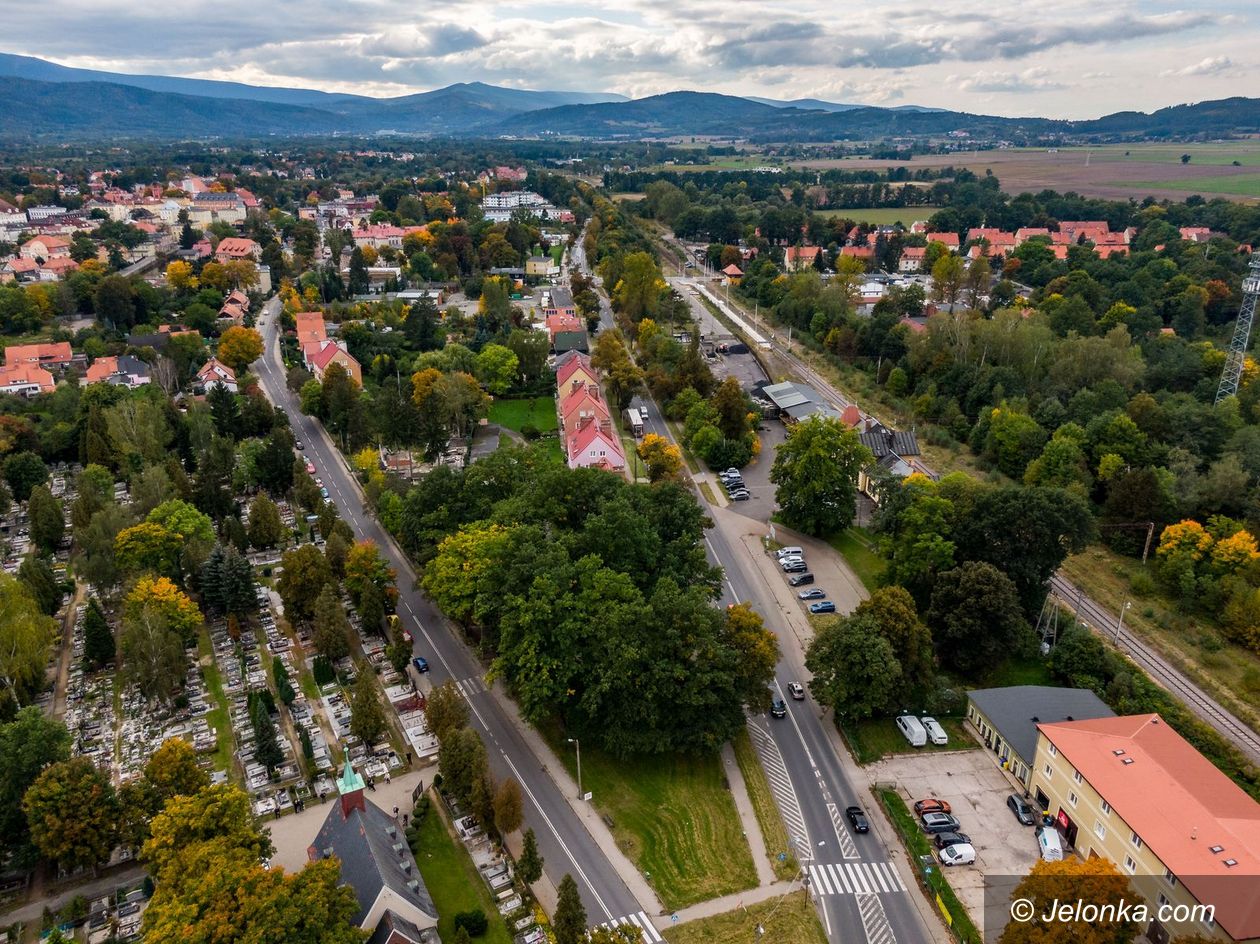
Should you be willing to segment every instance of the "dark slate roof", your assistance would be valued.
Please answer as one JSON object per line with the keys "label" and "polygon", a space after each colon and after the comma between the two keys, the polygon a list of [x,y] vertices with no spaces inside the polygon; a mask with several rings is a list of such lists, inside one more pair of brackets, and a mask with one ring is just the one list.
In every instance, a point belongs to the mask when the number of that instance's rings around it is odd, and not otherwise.
{"label": "dark slate roof", "polygon": [[872,452],[877,460],[891,453],[900,456],[914,456],[920,454],[915,432],[893,430],[880,424],[861,434],[860,439]]}
{"label": "dark slate roof", "polygon": [[554,348],[558,354],[570,351],[576,351],[584,353],[588,351],[587,335],[585,331],[566,332],[562,331],[556,333],[554,341]]}
{"label": "dark slate roof", "polygon": [[993,724],[996,730],[1018,755],[1028,762],[1034,757],[1038,733],[1036,724],[1113,717],[1115,713],[1091,690],[1044,686],[1026,685],[968,691],[968,698]]}
{"label": "dark slate roof", "polygon": [[550,307],[555,308],[569,308],[574,307],[574,303],[571,292],[567,289],[561,288],[552,288],[550,291]]}
{"label": "dark slate roof", "polygon": [[135,347],[143,347],[148,346],[160,351],[165,348],[170,339],[170,333],[157,332],[150,334],[133,334],[128,336],[127,341],[128,344]]}
{"label": "dark slate roof", "polygon": [[[437,911],[417,867],[402,830],[393,818],[369,801],[365,801],[365,810],[352,809],[348,818],[343,818],[340,802],[334,802],[312,845],[320,857],[334,856],[340,860],[342,881],[354,889],[360,908],[353,921],[360,925],[384,886],[436,920]],[[410,865],[410,873],[399,864]],[[391,827],[396,832],[392,837],[388,831]]]}
{"label": "dark slate roof", "polygon": [[368,940],[368,944],[399,944],[404,940],[413,944],[426,944],[430,941],[438,941],[436,934],[423,932],[413,923],[387,909],[384,913],[374,932]]}

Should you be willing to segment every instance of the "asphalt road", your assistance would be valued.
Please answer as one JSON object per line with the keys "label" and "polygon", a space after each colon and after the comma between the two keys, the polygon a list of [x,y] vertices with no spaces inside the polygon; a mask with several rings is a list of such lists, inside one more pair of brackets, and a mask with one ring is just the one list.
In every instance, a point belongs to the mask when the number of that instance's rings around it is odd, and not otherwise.
{"label": "asphalt road", "polygon": [[548,876],[557,886],[565,873],[572,874],[579,887],[589,919],[595,925],[641,912],[639,902],[571,807],[544,766],[556,760],[537,756],[517,728],[518,723],[485,688],[484,670],[459,635],[431,601],[415,589],[414,571],[375,519],[364,512],[361,497],[344,462],[323,432],[319,423],[299,412],[297,397],[288,391],[278,351],[277,298],[265,306],[260,326],[265,342],[264,356],[253,365],[268,398],[287,412],[295,436],[304,444],[304,456],[313,462],[340,514],[359,539],[373,539],[398,575],[398,612],[415,639],[415,653],[429,660],[431,679],[436,686],[449,679],[456,681],[471,707],[474,724],[485,742],[490,764],[497,779],[512,777],[520,783],[526,799],[525,825],[534,829]]}

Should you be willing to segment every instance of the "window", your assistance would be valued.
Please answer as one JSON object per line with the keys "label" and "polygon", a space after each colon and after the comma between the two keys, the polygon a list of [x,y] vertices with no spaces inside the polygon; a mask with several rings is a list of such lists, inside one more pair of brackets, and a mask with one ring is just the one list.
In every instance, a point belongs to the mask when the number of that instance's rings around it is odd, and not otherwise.
{"label": "window", "polygon": [[1082,774],[1078,771],[1074,771],[1073,776],[1074,781],[1078,784],[1082,783],[1083,779]]}
{"label": "window", "polygon": [[1106,837],[1106,828],[1101,821],[1097,821],[1094,827],[1094,831],[1098,838],[1105,841]]}
{"label": "window", "polygon": [[1057,756],[1057,747],[1053,744],[1049,744],[1048,749],[1049,753],[1051,757]]}
{"label": "window", "polygon": [[1163,893],[1159,893],[1157,900],[1159,905],[1162,906],[1166,906],[1170,903],[1168,898]]}
{"label": "window", "polygon": [[1136,832],[1131,831],[1130,841],[1136,849],[1142,849],[1143,842]]}
{"label": "window", "polygon": [[1078,803],[1078,798],[1077,794],[1073,792],[1069,792],[1069,802],[1071,806],[1076,807]]}
{"label": "window", "polygon": [[1106,801],[1102,799],[1101,806],[1102,812],[1107,815],[1110,815],[1112,809],[1110,804]]}
{"label": "window", "polygon": [[1176,887],[1178,881],[1175,875],[1168,869],[1164,869],[1164,878],[1170,887]]}
{"label": "window", "polygon": [[1047,779],[1051,778],[1053,774],[1052,766],[1048,763],[1044,767],[1044,773]]}
{"label": "window", "polygon": [[1136,869],[1136,864],[1132,857],[1126,855],[1124,863],[1124,868],[1131,874],[1135,873]]}

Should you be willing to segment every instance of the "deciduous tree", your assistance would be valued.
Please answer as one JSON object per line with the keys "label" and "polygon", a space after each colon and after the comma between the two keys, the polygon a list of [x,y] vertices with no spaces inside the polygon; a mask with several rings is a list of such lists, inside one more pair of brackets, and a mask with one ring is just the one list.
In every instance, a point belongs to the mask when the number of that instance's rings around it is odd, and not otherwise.
{"label": "deciduous tree", "polygon": [[852,523],[856,507],[857,480],[860,469],[874,458],[855,433],[836,419],[811,416],[793,426],[785,442],[779,446],[770,474],[771,481],[777,486],[776,497],[786,523],[809,534],[824,535],[846,528]]}
{"label": "deciduous tree", "polygon": [[284,542],[285,530],[277,505],[265,495],[256,496],[250,506],[247,532],[251,546],[259,548],[273,548]]}
{"label": "deciduous tree", "polygon": [[433,689],[426,698],[425,715],[430,731],[441,741],[445,740],[451,733],[465,727],[469,719],[469,709],[467,703],[451,680]]}
{"label": "deciduous tree", "polygon": [[56,551],[64,535],[65,523],[60,501],[54,497],[47,485],[37,485],[30,493],[28,505],[29,531],[31,539],[43,554],[50,555]]}
{"label": "deciduous tree", "polygon": [[38,706],[28,706],[18,710],[12,721],[0,723],[0,849],[20,864],[31,865],[34,855],[30,842],[29,825],[22,806],[22,798],[43,770],[70,757],[71,737],[63,722],[47,716]]}
{"label": "deciduous tree", "polygon": [[0,572],[0,684],[3,688],[1,702],[20,707],[30,701],[42,687],[50,647],[56,633],[56,622],[42,612],[38,603],[22,580]]}
{"label": "deciduous tree", "polygon": [[808,649],[806,665],[814,677],[809,681],[810,690],[821,704],[832,707],[838,717],[850,721],[862,720],[889,707],[894,699],[902,678],[902,670],[895,651],[870,615],[839,618],[818,632]]}
{"label": "deciduous tree", "polygon": [[964,673],[996,665],[1018,651],[1028,632],[1028,628],[1014,583],[993,565],[984,562],[970,561],[937,577],[927,618],[943,662]]}
{"label": "deciduous tree", "polygon": [[175,796],[192,796],[210,785],[209,775],[198,765],[196,753],[188,742],[180,737],[167,738],[150,757],[144,768],[144,776],[158,797],[163,803]]}
{"label": "deciduous tree", "polygon": [[519,785],[513,778],[509,777],[497,786],[493,800],[493,819],[495,828],[501,836],[505,836],[519,829],[523,819],[523,796]]}
{"label": "deciduous tree", "polygon": [[327,561],[313,545],[306,544],[285,553],[281,560],[282,573],[277,583],[277,589],[284,603],[285,613],[291,622],[302,622],[311,618],[315,601],[325,586],[331,582],[332,576]]}
{"label": "deciduous tree", "polygon": [[352,693],[351,704],[351,731],[366,745],[373,745],[385,734],[387,727],[386,719],[380,701],[375,675],[370,665],[362,662],[357,669],[358,673]]}
{"label": "deciduous tree", "polygon": [[108,778],[87,758],[75,758],[53,764],[42,772],[22,797],[22,807],[30,827],[32,841],[44,856],[70,871],[82,868],[94,868],[108,859],[116,841],[119,809],[115,792]]}
{"label": "deciduous tree", "polygon": [[1112,907],[1100,909],[1101,918],[1086,920],[1083,915],[1071,920],[1043,921],[1039,920],[1009,921],[999,939],[1001,944],[1129,944],[1142,930],[1132,919],[1120,920],[1106,915],[1121,915],[1120,902],[1131,901],[1129,878],[1120,873],[1114,863],[1104,857],[1094,857],[1084,860],[1073,857],[1057,861],[1038,861],[1012,892],[1012,901],[1021,899],[1032,904],[1031,914],[1039,918],[1057,905],[1081,901],[1094,905]]}
{"label": "deciduous tree", "polygon": [[655,482],[675,477],[681,469],[682,457],[680,449],[665,438],[654,433],[647,433],[637,448],[638,455],[645,465],[650,482]]}
{"label": "deciduous tree", "polygon": [[263,349],[261,336],[255,329],[238,326],[231,326],[220,337],[217,349],[217,358],[238,373],[242,371],[261,356]]}

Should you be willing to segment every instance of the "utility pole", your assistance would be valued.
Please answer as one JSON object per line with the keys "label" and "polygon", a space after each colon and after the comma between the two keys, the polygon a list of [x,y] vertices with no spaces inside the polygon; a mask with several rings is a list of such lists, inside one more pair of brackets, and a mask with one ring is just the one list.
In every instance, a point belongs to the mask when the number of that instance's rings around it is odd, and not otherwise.
{"label": "utility pole", "polygon": [[568,742],[576,745],[577,773],[578,795],[579,800],[585,799],[585,795],[582,788],[581,759],[580,752],[580,740],[576,738],[567,738]]}
{"label": "utility pole", "polygon": [[1131,608],[1131,602],[1126,599],[1121,609],[1117,625],[1114,640],[1118,647],[1120,642],[1120,638],[1122,631],[1125,612]]}

